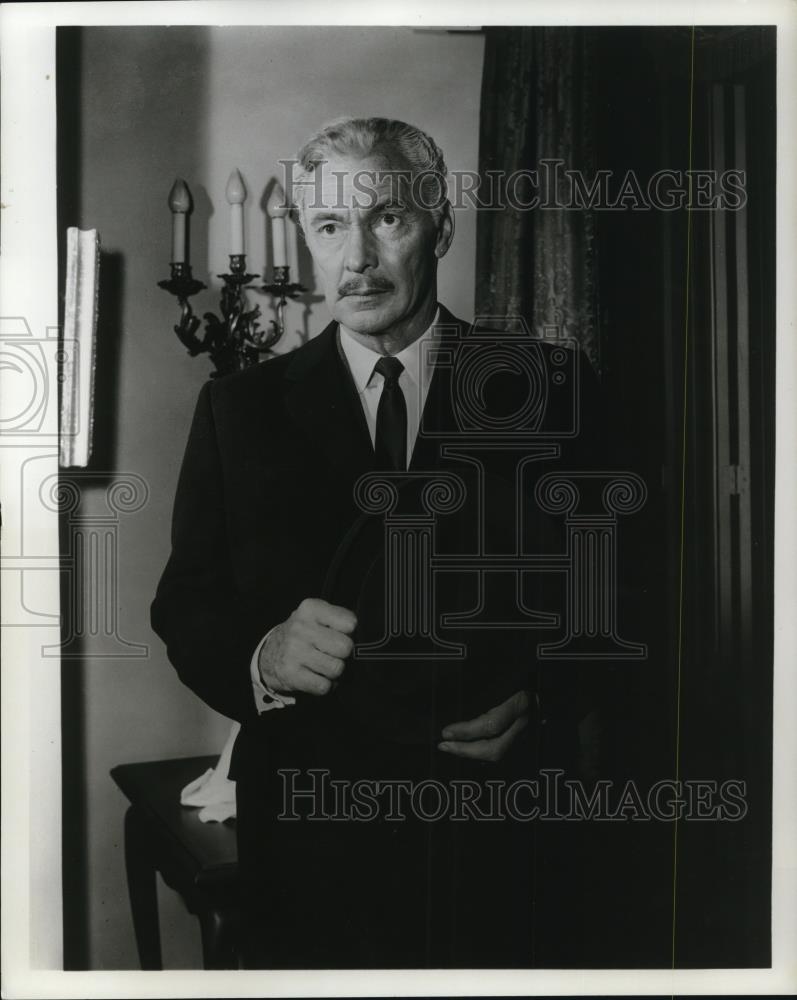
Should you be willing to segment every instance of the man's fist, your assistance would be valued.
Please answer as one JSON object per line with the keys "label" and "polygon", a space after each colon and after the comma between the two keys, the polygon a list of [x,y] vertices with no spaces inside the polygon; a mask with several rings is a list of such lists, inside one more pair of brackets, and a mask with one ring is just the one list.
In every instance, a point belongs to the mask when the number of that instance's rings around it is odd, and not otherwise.
{"label": "man's fist", "polygon": [[327,694],[343,672],[346,658],[351,654],[354,645],[350,636],[356,625],[356,617],[353,612],[320,599],[309,598],[302,601],[290,618],[273,629],[260,651],[258,665],[261,678],[267,687],[280,694],[306,693],[319,696]]}

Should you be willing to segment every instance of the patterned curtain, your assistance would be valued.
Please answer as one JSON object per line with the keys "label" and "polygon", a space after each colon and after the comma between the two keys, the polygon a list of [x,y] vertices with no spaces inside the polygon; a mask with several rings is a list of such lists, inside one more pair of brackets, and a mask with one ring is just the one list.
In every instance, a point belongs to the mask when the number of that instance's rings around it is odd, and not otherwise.
{"label": "patterned curtain", "polygon": [[[573,193],[563,171],[579,171],[589,184],[595,173],[593,133],[593,90],[594,44],[588,32],[579,28],[515,28],[487,28],[481,101],[480,170],[483,188],[491,170],[506,178],[519,171],[538,171],[537,191],[542,205],[569,204]],[[597,308],[595,222],[593,210],[549,207],[523,209],[517,201],[530,202],[532,185],[514,182],[504,191],[506,207],[496,211],[479,209],[477,239],[477,316],[523,316],[537,337],[549,339],[575,338],[598,371],[600,360]],[[557,169],[544,161],[562,161]]]}

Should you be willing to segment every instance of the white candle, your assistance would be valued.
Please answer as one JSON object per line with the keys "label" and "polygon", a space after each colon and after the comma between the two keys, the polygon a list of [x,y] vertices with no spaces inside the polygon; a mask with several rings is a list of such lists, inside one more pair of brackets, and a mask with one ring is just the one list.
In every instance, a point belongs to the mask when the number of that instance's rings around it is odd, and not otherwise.
{"label": "white candle", "polygon": [[172,214],[172,244],[171,263],[185,263],[187,259],[186,244],[186,216],[190,209],[190,194],[187,187],[182,179],[178,178],[174,183],[169,195],[168,204]]}
{"label": "white candle", "polygon": [[288,259],[291,272],[291,277],[294,282],[299,281],[299,273],[298,248],[299,235],[295,225],[289,221],[286,223],[288,247]]}
{"label": "white candle", "polygon": [[272,267],[282,267],[287,265],[286,236],[285,219],[289,211],[289,207],[286,203],[284,191],[279,183],[277,182],[267,203],[267,213],[271,220],[272,244]]}
{"label": "white candle", "polygon": [[246,189],[240,173],[237,168],[231,172],[226,189],[226,197],[231,209],[230,225],[230,255],[240,255],[244,253],[243,217],[243,206],[246,196]]}

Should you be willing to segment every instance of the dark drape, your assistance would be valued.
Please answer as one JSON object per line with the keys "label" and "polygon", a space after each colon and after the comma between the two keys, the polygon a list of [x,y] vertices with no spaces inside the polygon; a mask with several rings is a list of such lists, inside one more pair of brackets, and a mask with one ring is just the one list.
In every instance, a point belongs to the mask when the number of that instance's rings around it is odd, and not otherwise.
{"label": "dark drape", "polygon": [[[593,116],[592,102],[594,57],[592,36],[582,28],[487,28],[481,101],[480,166],[484,197],[478,219],[476,305],[478,316],[523,316],[538,337],[549,339],[575,338],[596,368],[600,368],[600,347],[598,335],[594,217],[592,210],[555,208],[557,201],[568,203],[571,196],[562,171],[580,171],[588,181],[594,175]],[[500,194],[505,205],[498,210],[486,208],[485,201]],[[540,199],[540,208],[523,208],[536,192]],[[538,171],[537,179],[521,177],[517,171]]]}

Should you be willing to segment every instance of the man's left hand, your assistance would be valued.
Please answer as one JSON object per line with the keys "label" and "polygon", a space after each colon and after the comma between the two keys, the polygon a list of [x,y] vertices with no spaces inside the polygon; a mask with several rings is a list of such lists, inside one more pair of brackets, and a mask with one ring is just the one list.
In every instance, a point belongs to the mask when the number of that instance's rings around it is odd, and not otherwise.
{"label": "man's left hand", "polygon": [[518,691],[504,702],[472,720],[452,724],[445,727],[442,732],[443,741],[438,744],[438,749],[457,756],[488,762],[495,762],[501,760],[520,733],[528,724],[529,699],[526,691]]}

